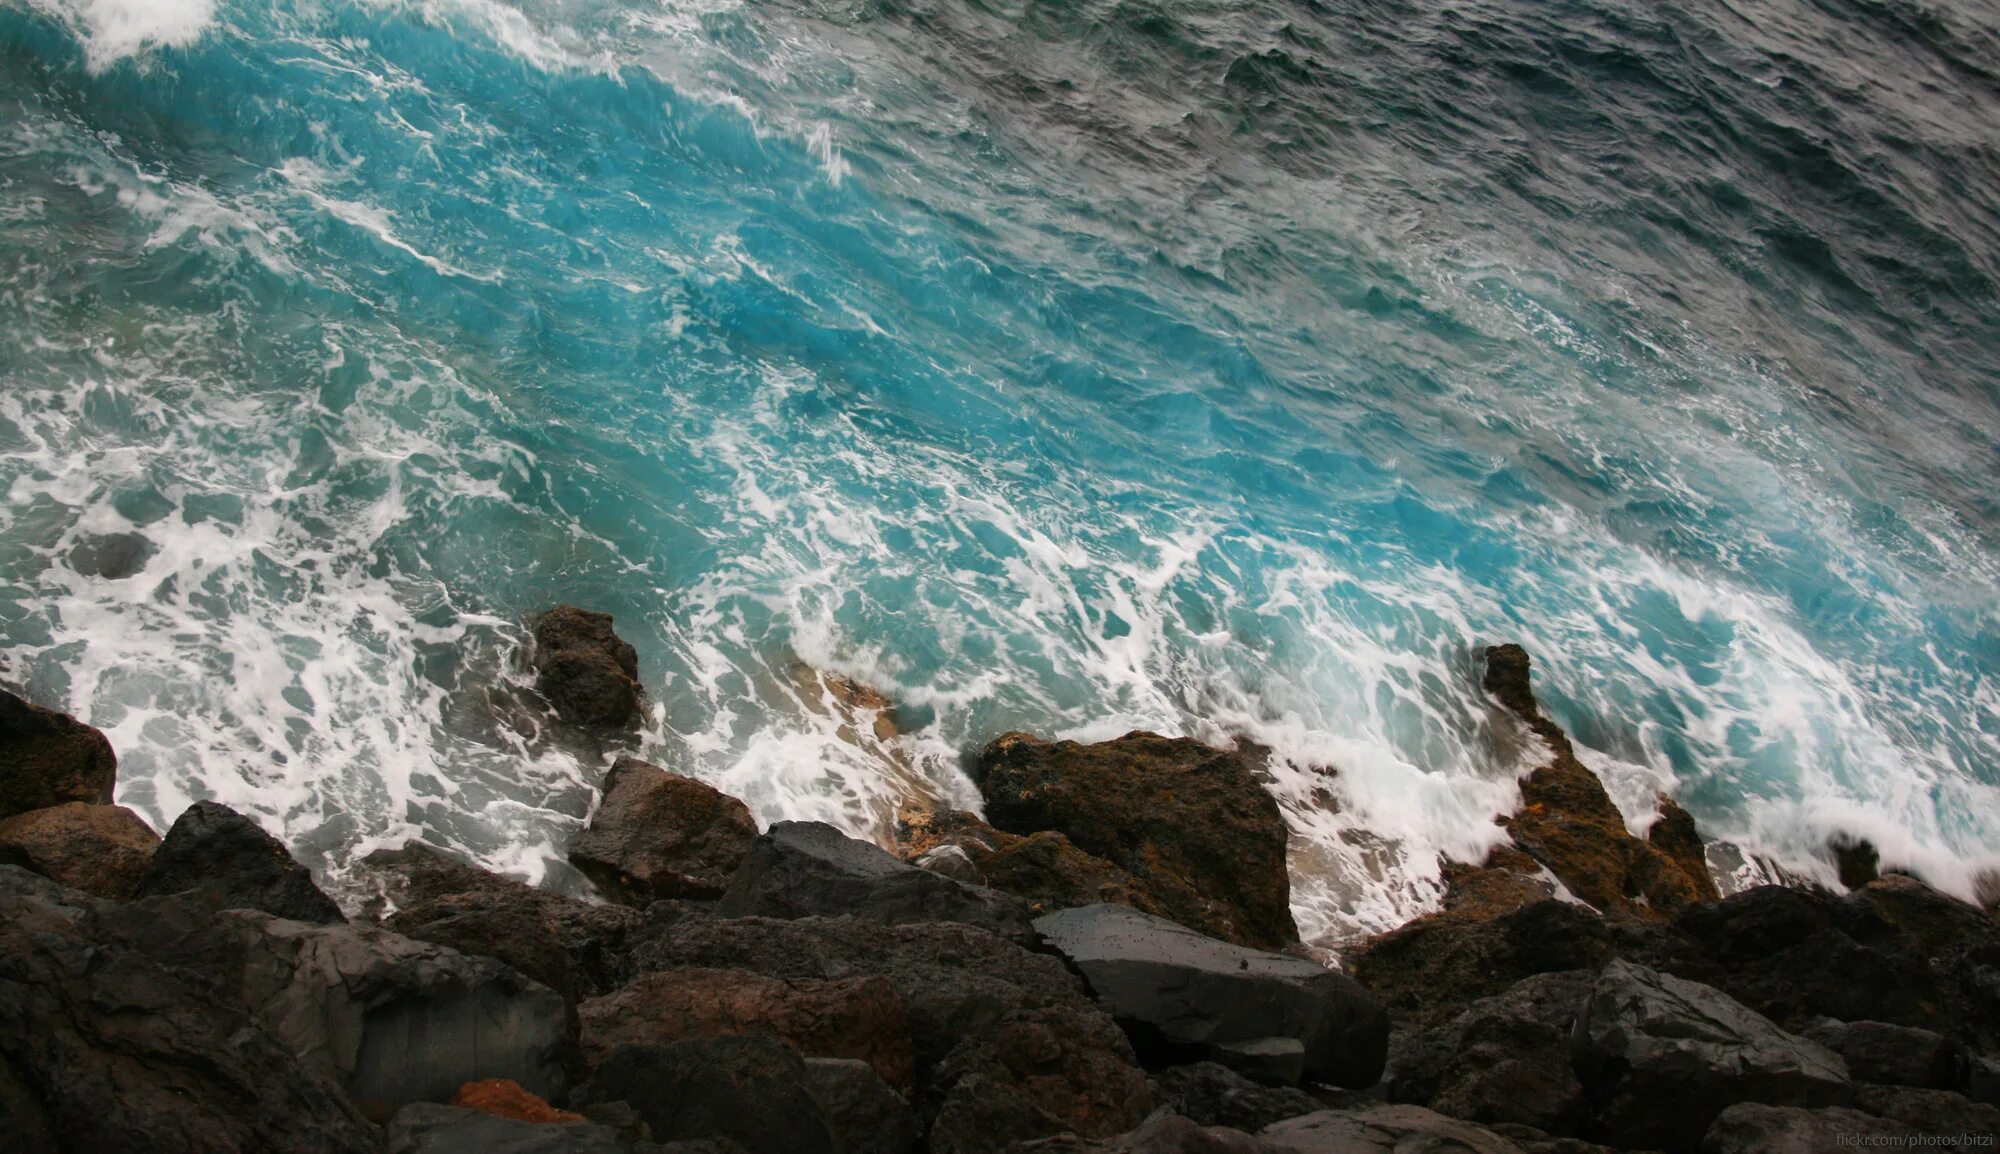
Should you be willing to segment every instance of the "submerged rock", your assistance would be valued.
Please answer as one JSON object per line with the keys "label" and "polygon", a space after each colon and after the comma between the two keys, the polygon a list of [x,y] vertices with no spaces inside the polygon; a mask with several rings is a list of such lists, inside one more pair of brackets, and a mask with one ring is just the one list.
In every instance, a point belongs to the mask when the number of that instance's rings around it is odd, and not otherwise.
{"label": "submerged rock", "polygon": [[153,855],[135,890],[139,896],[164,895],[199,890],[219,907],[255,909],[279,917],[308,922],[332,923],[346,920],[336,904],[315,886],[309,871],[293,859],[281,844],[254,821],[217,802],[200,800],[181,814]]}
{"label": "submerged rock", "polygon": [[27,812],[0,821],[0,861],[22,866],[67,886],[99,897],[121,899],[132,897],[161,838],[138,815],[125,807],[74,802]]}
{"label": "submerged rock", "polygon": [[602,783],[603,797],[588,826],[570,841],[569,859],[613,900],[639,906],[658,899],[689,898],[718,898],[758,837],[755,823],[745,803],[698,781],[628,757],[617,759]]}
{"label": "submerged rock", "polygon": [[80,575],[111,580],[123,580],[139,573],[156,550],[152,541],[139,532],[126,532],[91,535],[78,542],[69,552],[68,561],[71,568]]}
{"label": "submerged rock", "polygon": [[631,727],[640,719],[641,695],[636,650],[614,632],[612,616],[564,604],[541,615],[532,622],[534,646],[531,660],[537,675],[536,687],[563,720],[585,728],[612,729]]}
{"label": "submerged rock", "polygon": [[1344,1087],[1367,1087],[1379,1080],[1386,1055],[1388,1020],[1381,1002],[1346,975],[1304,959],[1249,949],[1203,936],[1186,927],[1124,907],[1101,904],[1047,915],[1035,921],[1035,929],[1086,978],[1101,1005],[1131,1032],[1140,1053],[1157,1052],[1168,1061],[1207,1058],[1229,1065],[1245,1063],[1258,1072],[1269,1070],[1268,1050],[1244,1049],[1245,1042],[1296,1046],[1298,1074]]}
{"label": "submerged rock", "polygon": [[107,806],[112,800],[117,760],[107,738],[99,731],[67,715],[40,707],[0,688],[0,818],[72,802]]}
{"label": "submerged rock", "polygon": [[1139,880],[1164,916],[1213,937],[1252,947],[1274,949],[1296,942],[1286,861],[1288,831],[1275,801],[1259,782],[1260,759],[1249,750],[1220,750],[1190,739],[1134,732],[1111,741],[1085,745],[1070,741],[1047,742],[1019,732],[1002,735],[983,750],[972,773],[987,803],[987,818],[996,828],[1022,836],[1057,830],[1079,850],[1117,865]]}

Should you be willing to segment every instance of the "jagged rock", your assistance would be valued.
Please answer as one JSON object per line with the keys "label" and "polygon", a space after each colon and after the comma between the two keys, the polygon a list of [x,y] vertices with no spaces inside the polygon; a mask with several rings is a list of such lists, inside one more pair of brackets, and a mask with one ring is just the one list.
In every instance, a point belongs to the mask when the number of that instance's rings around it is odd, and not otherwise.
{"label": "jagged rock", "polygon": [[415,841],[398,850],[375,851],[363,861],[387,897],[402,907],[384,921],[385,927],[407,936],[451,947],[462,953],[494,957],[573,1001],[612,990],[629,978],[624,956],[628,939],[643,918],[637,911],[622,906],[590,904],[489,873]]}
{"label": "jagged rock", "polygon": [[1716,989],[1620,961],[1611,962],[1596,978],[1575,1029],[1575,1069],[1597,1110],[1600,1133],[1612,1145],[1654,1147],[1676,1154],[1697,1149],[1710,1123],[1727,1107],[1742,1100],[1809,1107],[1847,1104],[1854,1095],[1843,1060],[1823,1046],[1786,1032]]}
{"label": "jagged rock", "polygon": [[631,758],[618,758],[603,781],[603,799],[588,825],[569,844],[569,859],[612,899],[642,907],[652,900],[679,898],[718,898],[758,837],[755,823],[745,804],[701,782]]}
{"label": "jagged rock", "polygon": [[886,977],[872,976],[830,980],[770,978],[741,969],[696,968],[670,970],[642,975],[615,993],[584,1002],[579,1008],[585,1061],[595,1064],[619,1046],[662,1042],[686,1038],[771,1032],[808,1057],[847,1058],[865,1061],[891,1086],[908,1087],[912,1073],[913,1049],[900,998]]}
{"label": "jagged rock", "polygon": [[1144,883],[1116,864],[1078,849],[1064,834],[1049,829],[1024,837],[996,829],[973,814],[955,809],[906,812],[898,826],[898,853],[919,866],[969,884],[983,884],[1021,898],[1037,913],[1100,903],[1122,904],[1166,917],[1166,908],[1146,890]]}
{"label": "jagged rock", "polygon": [[532,662],[537,674],[536,688],[564,720],[583,727],[611,729],[632,726],[639,718],[641,696],[636,651],[615,633],[611,615],[588,611],[572,605],[559,605],[533,621],[534,648]]}
{"label": "jagged rock", "polygon": [[1323,1109],[1321,1102],[1297,1088],[1260,1085],[1218,1063],[1202,1062],[1162,1070],[1157,1079],[1159,1100],[1177,1113],[1203,1126],[1221,1126],[1252,1132],[1275,1122]]}
{"label": "jagged rock", "polygon": [[655,1141],[727,1138],[751,1151],[796,1154],[835,1154],[837,1147],[823,1111],[810,1092],[805,1061],[786,1044],[769,1035],[740,1035],[621,1047],[611,1052],[573,1096],[578,1103],[623,1101],[645,1122]]}
{"label": "jagged rock", "polygon": [[1323,1111],[1279,1122],[1266,1128],[1258,1135],[1269,1154],[1404,1154],[1417,1151],[1459,1154],[1523,1154],[1516,1144],[1485,1128],[1411,1105],[1385,1105],[1359,1111]]}
{"label": "jagged rock", "polygon": [[808,1087],[823,1112],[843,1154],[915,1154],[921,1133],[909,1104],[868,1063],[853,1059],[807,1057],[806,1062]]}
{"label": "jagged rock", "polygon": [[[1911,1125],[1872,1116],[1853,1109],[1837,1107],[1813,1109],[1746,1102],[1730,1106],[1714,1120],[1700,1146],[1704,1154],[1821,1154],[1850,1147],[1883,1146],[1907,1141],[1914,1135]],[[1951,1146],[1927,1144],[1922,1148],[1950,1150]]]}
{"label": "jagged rock", "polygon": [[[147,923],[134,925],[130,909],[96,901],[17,868],[0,866],[0,1130],[22,1154],[63,1151],[147,1151],[156,1154],[374,1154],[377,1136],[333,1082],[302,1066],[292,1050],[218,978],[159,954],[164,943],[146,936]],[[192,934],[207,933],[206,911],[188,910]]]}
{"label": "jagged rock", "polygon": [[1503,821],[1517,847],[1551,871],[1576,896],[1600,910],[1642,918],[1658,918],[1719,896],[1699,852],[1700,838],[1688,816],[1676,806],[1662,814],[1659,841],[1634,838],[1599,779],[1579,761],[1565,732],[1542,712],[1532,691],[1529,656],[1519,645],[1496,645],[1485,650],[1484,688],[1550,749],[1550,759],[1521,779],[1522,807]]}
{"label": "jagged rock", "polygon": [[1580,970],[1537,975],[1521,981],[1500,994],[1476,1001],[1449,1024],[1424,1032],[1392,1060],[1392,1100],[1423,1105],[1450,1116],[1488,1125],[1516,1124],[1558,1135],[1579,1135],[1589,1120],[1589,1107],[1571,1063],[1571,1040],[1577,1014],[1592,989],[1594,974]]}
{"label": "jagged rock", "polygon": [[1260,782],[1261,759],[1251,750],[1222,751],[1193,740],[1136,732],[1111,741],[1085,745],[1070,741],[1047,742],[1019,732],[1002,735],[983,750],[972,773],[987,802],[987,820],[998,829],[1024,836],[1050,830],[1060,832],[1079,850],[1115,864],[1137,878],[1166,917],[1212,936],[1257,948],[1277,949],[1296,941],[1286,861],[1288,830],[1274,800]]}
{"label": "jagged rock", "polygon": [[1200,1125],[1190,1119],[1161,1113],[1129,1132],[1109,1139],[1093,1140],[1067,1135],[1015,1143],[1007,1148],[1010,1154],[1269,1154],[1269,1147],[1256,1138],[1239,1130]]}
{"label": "jagged rock", "polygon": [[1963,1089],[1969,1080],[1968,1057],[1962,1046],[1933,1031],[1878,1022],[1847,1022],[1825,1019],[1803,1030],[1801,1034],[1842,1056],[1854,1081],[1949,1090]]}
{"label": "jagged rock", "polygon": [[104,805],[112,803],[116,766],[116,756],[103,733],[67,715],[39,707],[4,689],[0,689],[0,818],[71,802]]}
{"label": "jagged rock", "polygon": [[779,822],[755,842],[718,903],[717,911],[727,916],[758,916],[788,918],[849,915],[889,923],[955,921],[1026,939],[1030,912],[1020,900],[987,888],[969,886],[907,864],[873,844],[849,838],[830,825],[816,822]]}
{"label": "jagged rock", "polygon": [[1879,854],[1873,844],[1864,838],[1842,835],[1829,840],[1827,849],[1834,862],[1841,885],[1851,891],[1859,889],[1880,877]]}
{"label": "jagged rock", "polygon": [[610,1128],[586,1121],[534,1122],[502,1116],[470,1108],[427,1102],[408,1103],[396,1112],[385,1128],[386,1154],[634,1154],[633,1148]]}
{"label": "jagged rock", "polygon": [[1249,949],[1203,936],[1183,926],[1121,906],[1097,905],[1045,915],[1034,926],[1088,981],[1100,1004],[1132,1034],[1140,1052],[1230,1062],[1229,1044],[1265,1039],[1294,1039],[1303,1046],[1303,1071],[1314,1079],[1348,1087],[1366,1087],[1379,1080],[1386,1052],[1388,1024],[1382,1003],[1347,976],[1304,959]]}
{"label": "jagged rock", "polygon": [[120,806],[71,802],[0,819],[0,861],[23,866],[69,887],[103,898],[124,899],[132,896],[160,839],[135,812]]}
{"label": "jagged rock", "polygon": [[140,896],[163,895],[199,890],[219,907],[257,909],[281,918],[328,924],[345,920],[337,905],[315,886],[309,871],[293,859],[283,846],[252,820],[217,802],[200,800],[181,814],[152,856],[135,892]]}
{"label": "jagged rock", "polygon": [[1006,1012],[994,1026],[962,1038],[928,1081],[934,1119],[929,1138],[934,1154],[1000,1151],[1011,1141],[1068,1132],[1087,1137],[1110,1137],[1135,1127],[1153,1108],[1153,1091],[1119,1028],[1102,1015],[1076,1014],[1058,1006]]}

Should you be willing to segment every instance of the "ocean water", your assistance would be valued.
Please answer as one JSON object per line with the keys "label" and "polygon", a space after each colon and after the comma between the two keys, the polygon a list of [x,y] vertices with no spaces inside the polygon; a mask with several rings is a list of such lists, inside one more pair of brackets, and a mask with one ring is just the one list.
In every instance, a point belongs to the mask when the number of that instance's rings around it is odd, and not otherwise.
{"label": "ocean water", "polygon": [[[762,821],[813,817],[874,838],[913,794],[976,806],[963,756],[1006,729],[1095,739],[1138,727],[1273,747],[1275,791],[1294,829],[1294,903],[1308,938],[1325,944],[1395,924],[1435,904],[1440,857],[1478,858],[1518,796],[1476,683],[1478,646],[1515,639],[1534,652],[1543,696],[1641,830],[1660,788],[1680,796],[1745,881],[1765,862],[1831,880],[1818,849],[1833,833],[1867,835],[1892,863],[1965,895],[2000,853],[2000,10],[1985,0],[255,0],[0,0],[0,679],[107,729],[121,754],[119,798],[160,827],[202,796],[251,811],[337,886],[357,853],[421,835],[529,879],[574,886],[560,847],[588,812],[603,753],[546,730],[521,696],[525,616],[565,599],[612,612],[639,651],[652,709],[641,752],[746,798]],[[898,701],[901,737],[869,742],[801,681],[800,664],[867,681]]]}

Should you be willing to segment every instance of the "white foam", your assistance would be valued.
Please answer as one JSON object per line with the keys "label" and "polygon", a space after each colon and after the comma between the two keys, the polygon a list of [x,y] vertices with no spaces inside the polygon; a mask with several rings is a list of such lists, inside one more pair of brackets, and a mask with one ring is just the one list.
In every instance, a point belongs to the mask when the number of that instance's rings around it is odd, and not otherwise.
{"label": "white foam", "polygon": [[68,26],[83,41],[88,69],[99,72],[122,60],[135,57],[157,48],[179,48],[191,46],[215,26],[215,0],[32,0],[34,6]]}

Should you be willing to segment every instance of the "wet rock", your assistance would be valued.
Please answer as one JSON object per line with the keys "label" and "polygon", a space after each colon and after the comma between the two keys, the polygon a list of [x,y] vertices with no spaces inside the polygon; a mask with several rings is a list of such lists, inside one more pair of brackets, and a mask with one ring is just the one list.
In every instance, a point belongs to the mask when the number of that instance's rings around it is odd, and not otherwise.
{"label": "wet rock", "polygon": [[905,814],[899,828],[899,853],[919,866],[969,884],[983,884],[1021,898],[1037,913],[1100,903],[1121,904],[1166,917],[1166,905],[1155,899],[1140,880],[1116,864],[1080,850],[1061,832],[1046,830],[1024,837],[997,830],[971,813],[952,809]]}
{"label": "wet rock", "polygon": [[0,818],[72,802],[105,805],[112,803],[117,759],[103,733],[67,715],[33,705],[14,694],[0,688]]}
{"label": "wet rock", "polygon": [[615,633],[611,615],[588,611],[572,605],[559,605],[533,621],[534,648],[532,662],[537,674],[536,688],[564,721],[592,729],[629,728],[639,720],[641,699],[636,650]]}
{"label": "wet rock", "polygon": [[518,1119],[461,1106],[421,1102],[407,1105],[398,1110],[385,1128],[386,1154],[636,1154],[611,1128],[580,1120],[541,1122]]}
{"label": "wet rock", "polygon": [[929,1080],[928,1096],[932,1100],[930,1142],[934,1154],[1000,1151],[1013,1141],[1071,1132],[1086,1137],[1110,1137],[1136,1127],[1153,1109],[1153,1091],[1118,1026],[1100,1014],[1077,1014],[1059,1006],[1007,1012],[992,1028],[962,1038]]}
{"label": "wet rock", "polygon": [[501,1078],[494,1078],[465,1083],[451,1098],[451,1105],[476,1110],[517,1121],[536,1123],[558,1123],[584,1120],[583,1115],[554,1108],[544,1099],[528,1091],[512,1080]]}
{"label": "wet rock", "polygon": [[683,1038],[772,1033],[809,1057],[844,1058],[865,1061],[891,1086],[908,1087],[912,1075],[913,1049],[901,999],[892,984],[880,975],[829,980],[769,978],[746,970],[693,967],[646,974],[612,994],[584,1002],[579,1008],[585,1059],[594,1065],[620,1046],[664,1042]]}
{"label": "wet rock", "polygon": [[1028,937],[1029,910],[1019,900],[990,889],[969,886],[912,866],[870,843],[848,838],[830,825],[814,822],[779,822],[755,842],[721,898],[716,910],[727,916],[757,916],[787,918],[849,915],[892,924],[945,921],[961,922],[1019,938]]}
{"label": "wet rock", "polygon": [[808,1087],[823,1112],[843,1154],[915,1154],[921,1133],[910,1105],[868,1063],[854,1059],[808,1057],[806,1061]]}
{"label": "wet rock", "polygon": [[1101,1005],[1129,1030],[1141,1054],[1231,1061],[1230,1043],[1289,1038],[1302,1044],[1304,1073],[1313,1079],[1351,1087],[1366,1087],[1379,1080],[1386,1053],[1388,1024],[1382,1003],[1346,975],[1300,958],[1249,949],[1204,936],[1172,922],[1120,906],[1098,905],[1050,914],[1036,920],[1035,929],[1086,978]]}
{"label": "wet rock", "polygon": [[68,565],[80,575],[111,580],[123,580],[139,573],[156,550],[154,543],[136,531],[87,536],[76,544],[68,554]]}
{"label": "wet rock", "polygon": [[1260,783],[1261,760],[1250,750],[1220,750],[1192,740],[1135,732],[1111,741],[1085,745],[1069,741],[1047,742],[1019,732],[1001,736],[983,750],[972,773],[987,802],[987,820],[998,829],[1022,836],[1059,831],[1079,850],[1117,865],[1138,879],[1164,916],[1211,936],[1257,948],[1276,949],[1296,941],[1286,861],[1288,832],[1275,801]]}
{"label": "wet rock", "polygon": [[152,856],[136,890],[139,897],[200,891],[218,907],[256,909],[279,917],[308,922],[329,923],[345,921],[337,905],[314,885],[310,872],[292,858],[283,846],[255,822],[218,802],[199,801],[182,813]]}
{"label": "wet rock", "polygon": [[1878,850],[1866,839],[1841,834],[1830,840],[1827,849],[1833,859],[1841,885],[1850,891],[1859,889],[1880,877]]}
{"label": "wet rock", "polygon": [[1575,1069],[1597,1111],[1600,1135],[1612,1145],[1657,1148],[1672,1154],[1697,1150],[1710,1123],[1727,1107],[1743,1100],[1809,1107],[1847,1104],[1854,1096],[1843,1060],[1824,1047],[1786,1032],[1716,989],[1615,960],[1596,978],[1575,1029]]}
{"label": "wet rock", "polygon": [[20,865],[66,886],[103,898],[124,899],[132,896],[160,839],[135,812],[120,806],[74,802],[27,812],[0,821],[0,862]]}
{"label": "wet rock", "polygon": [[203,971],[154,956],[157,942],[109,933],[103,922],[128,920],[129,912],[16,868],[0,866],[0,1128],[17,1150],[146,1151],[162,1154],[373,1154],[378,1138],[336,1085],[306,1068],[245,1003]]}
{"label": "wet rock", "polygon": [[1443,1114],[1488,1125],[1515,1124],[1558,1135],[1579,1135],[1589,1122],[1589,1105],[1571,1063],[1571,1040],[1577,1014],[1592,989],[1594,974],[1580,970],[1538,975],[1521,981],[1500,994],[1476,1001],[1450,1023],[1423,1033],[1396,1056],[1391,1097],[1397,1101],[1424,1105]]}
{"label": "wet rock", "polygon": [[757,837],[756,825],[744,803],[701,782],[631,758],[619,758],[603,780],[603,799],[588,826],[569,843],[569,859],[612,899],[641,907],[654,900],[679,898],[710,899],[720,896]]}
{"label": "wet rock", "polygon": [[610,1053],[574,1095],[576,1103],[623,1101],[646,1123],[655,1142],[726,1138],[751,1151],[784,1151],[790,1154],[834,1154],[837,1148],[824,1112],[811,1094],[805,1062],[793,1049],[769,1034],[682,1039],[671,1043],[619,1047]]}
{"label": "wet rock", "polygon": [[1253,1132],[1275,1122],[1323,1109],[1320,1101],[1296,1088],[1261,1085],[1218,1063],[1203,1062],[1163,1070],[1157,1077],[1158,1097],[1162,1104],[1202,1126],[1220,1126]]}
{"label": "wet rock", "polygon": [[1842,1022],[1826,1019],[1801,1031],[1802,1035],[1841,1055],[1854,1081],[1949,1090],[1963,1089],[1969,1081],[1969,1059],[1962,1046],[1932,1031],[1880,1022]]}
{"label": "wet rock", "polygon": [[1581,969],[1596,970],[1619,952],[1620,944],[1611,926],[1592,912],[1562,900],[1543,900],[1490,920],[1462,920],[1436,915],[1418,919],[1372,940],[1349,957],[1349,970],[1361,984],[1384,999],[1393,1014],[1422,1027],[1449,1021],[1477,999],[1499,994],[1514,983],[1536,974]]}
{"label": "wet rock", "polygon": [[1659,918],[1719,896],[1697,849],[1701,838],[1678,805],[1663,815],[1659,841],[1634,838],[1599,779],[1577,759],[1566,733],[1542,712],[1532,691],[1529,656],[1519,645],[1497,645],[1485,650],[1484,688],[1549,749],[1550,759],[1521,779],[1522,807],[1503,821],[1517,847],[1552,872],[1574,895],[1599,910],[1641,918]]}
{"label": "wet rock", "polygon": [[[1851,1147],[1904,1145],[1914,1133],[1910,1125],[1876,1117],[1852,1109],[1837,1107],[1813,1109],[1742,1102],[1727,1108],[1714,1120],[1700,1146],[1704,1154],[1821,1154]],[[1925,1145],[1924,1149],[1948,1149],[1952,1147]]]}
{"label": "wet rock", "polygon": [[1274,1154],[1404,1154],[1409,1151],[1449,1151],[1453,1154],[1523,1154],[1518,1146],[1490,1130],[1419,1107],[1407,1105],[1385,1105],[1359,1111],[1324,1111],[1278,1122],[1264,1129],[1259,1136],[1266,1150]]}

